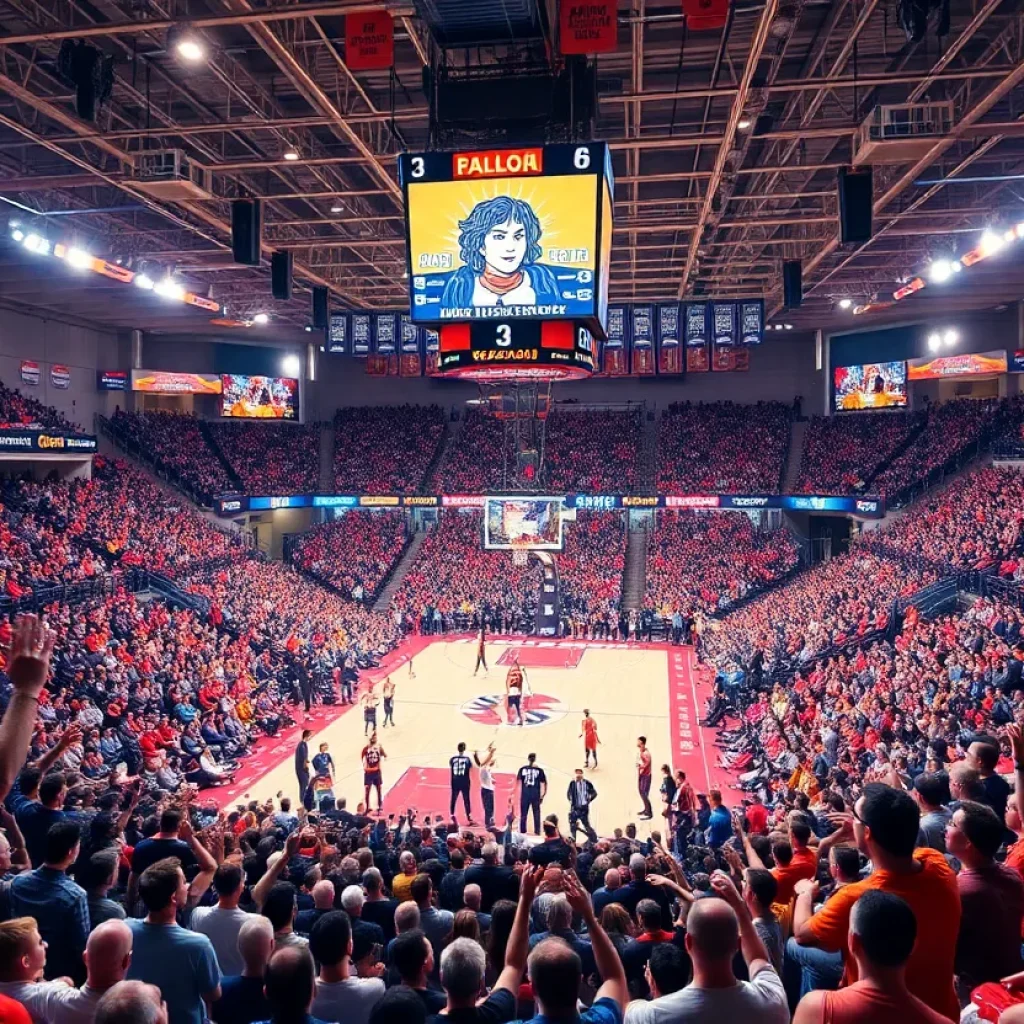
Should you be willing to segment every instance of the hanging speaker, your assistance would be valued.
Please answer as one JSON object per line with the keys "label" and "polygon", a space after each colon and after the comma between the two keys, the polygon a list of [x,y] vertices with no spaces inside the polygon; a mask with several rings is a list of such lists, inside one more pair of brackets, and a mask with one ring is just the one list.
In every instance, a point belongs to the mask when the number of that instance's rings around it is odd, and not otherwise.
{"label": "hanging speaker", "polygon": [[873,175],[871,169],[855,171],[843,168],[839,170],[838,181],[840,224],[840,238],[842,243],[865,243],[873,237]]}
{"label": "hanging speaker", "polygon": [[328,297],[328,289],[324,286],[313,286],[312,291],[312,326],[316,329],[326,329],[329,324]]}
{"label": "hanging speaker", "polygon": [[272,253],[271,262],[272,294],[275,300],[286,301],[292,298],[292,284],[293,254],[289,251],[276,251]]}
{"label": "hanging speaker", "polygon": [[783,275],[784,305],[789,309],[796,309],[801,306],[803,294],[802,283],[802,263],[798,260],[783,261]]}
{"label": "hanging speaker", "polygon": [[236,262],[244,265],[255,266],[260,265],[261,247],[261,200],[234,200],[231,204],[231,237],[233,257]]}

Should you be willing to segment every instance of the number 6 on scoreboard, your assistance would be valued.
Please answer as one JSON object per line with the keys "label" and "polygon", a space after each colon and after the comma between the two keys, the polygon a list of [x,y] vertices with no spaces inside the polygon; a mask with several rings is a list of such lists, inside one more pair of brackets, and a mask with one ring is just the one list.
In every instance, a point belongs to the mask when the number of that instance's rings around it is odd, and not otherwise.
{"label": "number 6 on scoreboard", "polygon": [[582,146],[576,149],[574,153],[574,166],[580,170],[585,170],[589,168],[591,163],[591,155],[588,147]]}
{"label": "number 6 on scoreboard", "polygon": [[503,323],[496,326],[496,343],[502,347],[509,347],[512,343],[512,330],[509,324]]}

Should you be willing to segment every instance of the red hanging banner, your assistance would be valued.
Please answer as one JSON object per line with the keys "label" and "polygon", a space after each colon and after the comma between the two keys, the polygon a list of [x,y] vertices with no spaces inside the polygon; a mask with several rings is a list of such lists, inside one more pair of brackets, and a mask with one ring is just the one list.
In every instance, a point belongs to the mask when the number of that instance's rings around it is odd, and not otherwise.
{"label": "red hanging banner", "polygon": [[559,8],[560,22],[560,50],[563,55],[580,55],[613,52],[617,49],[617,0],[600,0],[596,2],[583,3],[560,0]]}
{"label": "red hanging banner", "polygon": [[682,0],[683,10],[687,20],[687,29],[694,31],[716,30],[725,26],[728,17],[730,0]]}
{"label": "red hanging banner", "polygon": [[345,61],[351,71],[386,69],[392,67],[394,60],[394,31],[392,15],[386,9],[345,16]]}

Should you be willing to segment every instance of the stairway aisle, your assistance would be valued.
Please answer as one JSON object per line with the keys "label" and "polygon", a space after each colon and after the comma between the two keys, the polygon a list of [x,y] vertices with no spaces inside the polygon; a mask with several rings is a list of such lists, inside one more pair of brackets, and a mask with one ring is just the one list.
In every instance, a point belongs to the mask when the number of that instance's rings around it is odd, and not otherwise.
{"label": "stairway aisle", "polygon": [[332,421],[320,423],[319,452],[319,492],[326,494],[333,494],[335,490],[334,471],[335,429]]}
{"label": "stairway aisle", "polygon": [[655,493],[657,489],[657,451],[659,431],[659,423],[657,418],[648,419],[645,411],[643,415],[642,426],[642,445],[640,478],[638,482],[638,493]]}
{"label": "stairway aisle", "polygon": [[400,587],[405,577],[414,563],[420,548],[428,535],[428,531],[419,531],[413,537],[394,570],[384,589],[380,593],[373,607],[375,611],[387,611],[393,595]]}
{"label": "stairway aisle", "polygon": [[623,606],[627,609],[638,609],[642,606],[645,593],[647,553],[647,533],[644,527],[628,531],[623,582]]}
{"label": "stairway aisle", "polygon": [[794,420],[791,425],[790,439],[786,466],[781,493],[786,494],[794,494],[799,477],[803,455],[805,436],[810,421],[806,420]]}

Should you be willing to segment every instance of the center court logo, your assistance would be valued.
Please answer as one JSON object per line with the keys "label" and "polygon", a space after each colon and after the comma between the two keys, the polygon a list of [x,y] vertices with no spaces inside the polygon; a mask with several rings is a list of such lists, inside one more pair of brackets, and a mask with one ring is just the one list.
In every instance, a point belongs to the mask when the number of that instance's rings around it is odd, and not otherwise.
{"label": "center court logo", "polygon": [[[553,723],[565,717],[569,710],[565,702],[545,694],[533,694],[523,697],[523,708],[524,728],[536,727]],[[506,699],[504,694],[490,694],[476,697],[466,702],[460,707],[460,711],[472,721],[485,726],[497,726],[510,724],[506,718]]]}

